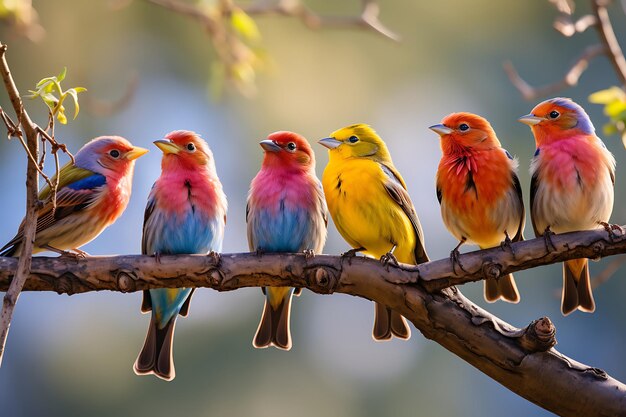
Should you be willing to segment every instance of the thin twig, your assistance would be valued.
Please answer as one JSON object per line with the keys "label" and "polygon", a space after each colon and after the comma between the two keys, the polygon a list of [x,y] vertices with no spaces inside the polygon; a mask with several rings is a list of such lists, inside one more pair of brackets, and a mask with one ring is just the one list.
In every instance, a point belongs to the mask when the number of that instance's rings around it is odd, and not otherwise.
{"label": "thin twig", "polygon": [[551,84],[539,87],[532,86],[521,77],[516,70],[511,61],[504,62],[503,66],[506,73],[512,83],[526,100],[533,101],[537,99],[557,92],[569,87],[575,86],[584,72],[587,68],[591,60],[608,52],[607,48],[603,45],[598,44],[587,47],[581,55],[570,68],[561,80]]}
{"label": "thin twig", "polygon": [[323,16],[316,13],[302,3],[302,1],[284,0],[279,0],[271,3],[261,1],[244,8],[245,12],[250,15],[263,15],[274,14],[294,17],[300,19],[303,24],[311,29],[319,29],[325,27],[341,28],[358,27],[371,30],[380,34],[389,39],[396,41],[400,41],[400,36],[388,28],[380,21],[379,16],[380,9],[378,3],[372,0],[363,0],[361,12],[359,16]]}
{"label": "thin twig", "polygon": [[28,153],[27,162],[26,185],[26,213],[24,221],[22,250],[17,265],[15,275],[4,297],[0,317],[0,365],[1,365],[9,329],[17,299],[30,273],[32,253],[33,249],[37,223],[38,195],[38,166],[37,161],[39,142],[39,136],[34,124],[25,110],[23,106],[20,94],[11,75],[6,58],[7,45],[0,43],[0,72],[7,92],[21,126],[26,136]]}
{"label": "thin twig", "polygon": [[626,60],[615,34],[610,20],[608,11],[606,7],[606,2],[601,0],[591,0],[592,8],[598,21],[597,28],[601,39],[608,51],[608,57],[621,84],[622,88],[626,89]]}
{"label": "thin twig", "polygon": [[581,17],[575,21],[572,20],[571,16],[563,14],[563,15],[557,17],[553,24],[554,29],[566,37],[570,37],[577,33],[583,33],[590,27],[597,25],[598,22],[596,16],[588,14]]}

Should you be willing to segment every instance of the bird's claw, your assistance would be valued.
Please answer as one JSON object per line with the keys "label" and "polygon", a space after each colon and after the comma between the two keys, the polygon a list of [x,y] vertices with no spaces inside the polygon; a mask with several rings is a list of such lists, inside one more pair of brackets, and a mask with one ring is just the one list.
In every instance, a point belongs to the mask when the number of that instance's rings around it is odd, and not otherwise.
{"label": "bird's claw", "polygon": [[387,269],[388,270],[389,269],[389,265],[392,264],[397,267],[399,264],[398,260],[392,252],[387,252],[385,255],[381,256],[380,261]]}
{"label": "bird's claw", "polygon": [[557,249],[555,245],[552,240],[551,236],[556,234],[555,233],[551,231],[550,226],[547,226],[543,234],[544,241],[546,249],[546,252],[551,252],[550,246],[551,248],[552,246],[552,250],[556,250]]}
{"label": "bird's claw", "polygon": [[303,252],[306,260],[307,259],[312,259],[315,257],[315,253],[314,250],[310,249],[305,249]]}
{"label": "bird's claw", "polygon": [[218,265],[219,264],[221,259],[221,255],[217,252],[212,250],[206,256],[211,258],[214,265]]}
{"label": "bird's claw", "polygon": [[509,236],[507,232],[505,230],[505,239],[500,243],[500,247],[502,251],[506,251],[508,250],[515,257],[515,253],[512,246],[512,241]]}
{"label": "bird's claw", "polygon": [[161,264],[161,253],[159,252],[155,252],[153,256],[154,256],[155,260],[155,261],[157,264]]}
{"label": "bird's claw", "polygon": [[458,273],[456,271],[456,265],[457,267],[457,264],[461,271],[466,272],[467,272],[464,268],[459,258],[460,254],[458,247],[457,247],[450,252],[450,257],[449,257],[452,264],[453,272],[454,274]]}
{"label": "bird's claw", "polygon": [[86,258],[90,256],[88,253],[77,248],[73,248],[72,251],[74,251],[78,258]]}
{"label": "bird's claw", "polygon": [[62,251],[60,255],[61,257],[74,260],[77,261],[80,259],[84,259],[86,256],[83,254],[79,252],[66,251]]}
{"label": "bird's claw", "polygon": [[255,251],[256,256],[260,257],[266,252],[263,249],[259,248],[258,247]]}
{"label": "bird's claw", "polygon": [[347,258],[348,260],[348,264],[351,265],[352,259],[352,258],[356,257],[357,253],[358,253],[364,250],[366,248],[360,247],[359,248],[355,248],[347,251],[341,254],[342,259],[343,258]]}
{"label": "bird's claw", "polygon": [[621,239],[623,239],[626,232],[620,225],[607,223],[608,222],[599,222],[599,224],[603,226],[605,230],[609,235],[609,237],[611,241],[615,241]]}

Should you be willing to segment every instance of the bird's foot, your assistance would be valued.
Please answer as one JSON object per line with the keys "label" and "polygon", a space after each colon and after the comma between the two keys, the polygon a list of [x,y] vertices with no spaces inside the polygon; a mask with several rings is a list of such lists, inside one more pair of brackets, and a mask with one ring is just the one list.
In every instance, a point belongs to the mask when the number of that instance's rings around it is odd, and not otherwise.
{"label": "bird's foot", "polygon": [[603,226],[605,230],[609,235],[610,240],[613,241],[623,239],[626,232],[620,225],[616,224],[612,224],[605,222],[599,222],[599,224]]}
{"label": "bird's foot", "polygon": [[388,252],[380,258],[380,262],[389,270],[389,265],[392,264],[397,267],[398,265],[399,267],[399,263],[397,259],[394,254],[390,251],[391,252]]}
{"label": "bird's foot", "polygon": [[307,259],[312,259],[315,257],[315,253],[314,250],[310,249],[305,249],[303,252],[306,260]]}
{"label": "bird's foot", "polygon": [[209,257],[211,258],[214,265],[219,265],[221,259],[221,255],[217,252],[212,250],[208,252],[207,257]]}
{"label": "bird's foot", "polygon": [[73,251],[77,254],[79,258],[86,258],[90,256],[88,253],[77,248],[73,248],[72,251]]}
{"label": "bird's foot", "polygon": [[[555,233],[551,231],[550,226],[547,226],[543,234],[544,241],[546,249],[546,252],[551,252],[552,250],[556,250],[556,246],[554,244],[552,240],[552,236],[556,234]],[[552,249],[549,248],[552,247]]]}
{"label": "bird's foot", "polygon": [[500,247],[502,251],[506,251],[508,250],[515,258],[515,253],[512,246],[512,241],[509,236],[507,232],[505,230],[505,239],[500,243]]}
{"label": "bird's foot", "polygon": [[258,247],[255,251],[256,256],[260,257],[266,252],[263,249],[259,248]]}
{"label": "bird's foot", "polygon": [[348,260],[348,264],[351,265],[352,259],[352,258],[356,257],[357,253],[361,252],[362,251],[366,249],[362,247],[358,247],[360,248],[355,248],[347,251],[341,254],[341,258],[345,258]]}
{"label": "bird's foot", "polygon": [[457,264],[461,271],[466,272],[467,272],[464,268],[459,258],[460,254],[458,248],[460,245],[454,249],[450,252],[450,256],[449,257],[452,264],[453,272],[454,274],[458,273],[456,271],[456,265],[457,267]]}
{"label": "bird's foot", "polygon": [[161,253],[159,252],[155,252],[153,255],[157,264],[161,264]]}

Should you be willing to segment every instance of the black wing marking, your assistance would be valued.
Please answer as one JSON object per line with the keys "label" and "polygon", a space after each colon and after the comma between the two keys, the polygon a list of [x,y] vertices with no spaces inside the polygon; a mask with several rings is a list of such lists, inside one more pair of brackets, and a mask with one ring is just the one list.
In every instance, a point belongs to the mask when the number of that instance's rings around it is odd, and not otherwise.
{"label": "black wing marking", "polygon": [[512,178],[518,200],[521,207],[522,208],[520,222],[518,226],[518,230],[512,240],[515,242],[524,240],[523,233],[524,228],[525,224],[525,209],[524,205],[521,185],[517,175],[514,171],[512,174]]}
{"label": "black wing marking", "polygon": [[539,181],[538,174],[535,172],[532,176],[531,180],[530,189],[530,200],[531,216],[531,220],[534,232],[536,237],[540,237],[543,235],[543,231],[538,231],[537,228],[534,217],[533,209],[536,195],[539,185]]}

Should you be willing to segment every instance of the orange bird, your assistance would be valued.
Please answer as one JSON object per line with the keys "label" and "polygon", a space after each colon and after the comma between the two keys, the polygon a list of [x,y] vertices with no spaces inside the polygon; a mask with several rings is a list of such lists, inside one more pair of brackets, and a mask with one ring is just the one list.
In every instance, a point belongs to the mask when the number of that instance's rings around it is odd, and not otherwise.
{"label": "orange bird", "polygon": [[[437,196],[440,203],[443,221],[449,231],[460,242],[451,254],[451,259],[457,264],[458,249],[464,242],[473,242],[483,249],[522,240],[525,221],[525,214],[520,183],[516,173],[518,162],[501,145],[493,129],[487,120],[477,115],[469,113],[454,113],[445,117],[441,123],[429,128],[440,135],[443,155],[439,165],[436,178]],[[484,297],[489,302],[494,302],[500,299],[514,303],[519,302],[520,298],[512,273],[503,277],[485,280]]]}
{"label": "orange bird", "polygon": [[[569,99],[563,98],[553,98],[537,105],[530,114],[522,117],[518,120],[530,126],[536,142],[536,151],[531,164],[531,217],[535,235],[548,239],[551,231],[558,233],[594,229],[602,225],[606,227],[613,208],[615,173],[615,159],[595,133],[594,126],[583,108]],[[563,271],[562,314],[567,315],[577,309],[586,312],[593,312],[595,308],[590,282],[587,258],[565,261]]]}

